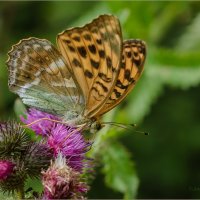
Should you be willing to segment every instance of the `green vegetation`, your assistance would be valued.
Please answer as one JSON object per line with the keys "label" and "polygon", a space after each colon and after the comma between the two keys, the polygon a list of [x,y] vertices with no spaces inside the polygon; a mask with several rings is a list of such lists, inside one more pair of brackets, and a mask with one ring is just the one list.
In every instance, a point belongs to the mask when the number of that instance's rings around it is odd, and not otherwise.
{"label": "green vegetation", "polygon": [[[200,98],[200,2],[166,2],[98,1],[92,2],[76,1],[74,2],[0,2],[0,115],[1,119],[16,118],[13,105],[19,105],[19,102],[15,103],[16,96],[9,91],[7,85],[6,55],[12,45],[21,39],[32,36],[47,39],[54,43],[57,34],[67,27],[82,25],[101,14],[109,13],[118,16],[121,22],[124,39],[133,38],[139,38],[146,41],[148,49],[144,72],[141,79],[132,92],[120,105],[105,116],[104,121],[110,121],[130,124],[137,123],[135,130],[150,132],[149,136],[134,132],[134,130],[125,130],[112,127],[106,127],[96,134],[96,138],[90,155],[95,156],[97,165],[95,178],[91,184],[91,190],[88,198],[124,198],[128,199],[137,198],[200,198],[200,108],[199,104]],[[24,109],[23,106],[19,112]]]}

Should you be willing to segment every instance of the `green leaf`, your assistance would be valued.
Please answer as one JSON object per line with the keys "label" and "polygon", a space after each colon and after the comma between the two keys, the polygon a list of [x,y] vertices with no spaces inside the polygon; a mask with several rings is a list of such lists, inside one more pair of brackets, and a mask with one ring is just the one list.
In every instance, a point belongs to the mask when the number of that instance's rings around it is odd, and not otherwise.
{"label": "green leaf", "polygon": [[200,14],[198,14],[191,24],[187,27],[187,29],[179,39],[176,46],[177,50],[181,51],[198,50],[200,49],[200,25],[199,27],[200,21]]}
{"label": "green leaf", "polygon": [[119,143],[115,140],[103,144],[107,146],[106,147],[102,149],[101,153],[102,161],[104,165],[103,168],[103,172],[105,175],[105,181],[107,185],[111,188],[120,192],[124,193],[124,198],[127,199],[132,199],[136,197],[138,187],[139,183],[138,177],[137,177],[133,163],[130,158],[130,156],[124,147]]}
{"label": "green leaf", "polygon": [[[150,41],[153,41],[153,43],[157,43],[163,40],[168,32],[175,23],[177,19],[179,19],[184,11],[187,9],[188,4],[187,2],[183,2],[180,6],[179,4],[179,9],[177,9],[177,5],[176,3],[162,2],[164,5],[159,4],[160,6],[160,12],[154,13],[157,14],[157,18],[155,14],[150,27],[149,34]],[[170,38],[169,39],[170,41]]]}
{"label": "green leaf", "polygon": [[17,199],[16,195],[12,195],[7,193],[0,192],[0,199],[5,200],[16,200]]}
{"label": "green leaf", "polygon": [[200,65],[199,67],[189,68],[182,67],[182,68],[176,66],[170,67],[166,66],[148,66],[151,68],[148,70],[149,76],[151,73],[151,76],[155,78],[151,79],[154,80],[159,77],[163,82],[164,83],[173,87],[184,89],[187,89],[191,87],[196,86],[199,84],[200,84]]}
{"label": "green leaf", "polygon": [[26,181],[25,186],[25,190],[29,189],[31,187],[33,190],[34,191],[40,194],[42,193],[43,189],[43,187],[41,181],[38,179],[34,179],[28,178]]}
{"label": "green leaf", "polygon": [[[149,49],[151,49],[151,51],[148,57],[147,58],[146,64],[150,64],[155,65],[155,64],[161,66],[173,67],[174,66],[182,68],[187,67],[191,67],[195,68],[196,67],[200,67],[200,63],[199,61],[200,55],[200,51],[190,52],[192,51],[184,52],[177,51],[170,49],[163,49],[159,48],[155,49],[155,48],[150,46]],[[146,70],[146,69],[151,67],[153,66],[145,66],[145,72]]]}
{"label": "green leaf", "polygon": [[18,118],[19,120],[20,118],[20,116],[25,116],[26,111],[27,111],[25,106],[21,100],[22,99],[17,98],[19,99],[16,99],[14,105],[14,109],[15,113]]}
{"label": "green leaf", "polygon": [[163,88],[163,83],[162,79],[158,76],[153,76],[147,72],[149,70],[146,70],[141,79],[137,84],[134,90],[130,95],[128,98],[128,102],[131,102],[119,113],[119,117],[120,119],[120,115],[126,118],[126,122],[128,119],[128,123],[137,123],[141,122],[144,117],[145,116],[149,113],[151,106],[157,99],[161,93]]}

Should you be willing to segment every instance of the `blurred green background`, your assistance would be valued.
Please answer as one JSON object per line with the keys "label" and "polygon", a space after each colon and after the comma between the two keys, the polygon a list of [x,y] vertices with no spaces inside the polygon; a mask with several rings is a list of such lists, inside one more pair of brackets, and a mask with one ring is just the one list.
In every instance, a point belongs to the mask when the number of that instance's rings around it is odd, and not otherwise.
{"label": "blurred green background", "polygon": [[96,156],[96,172],[88,197],[93,199],[108,198],[116,199],[123,198],[129,199],[136,198],[200,198],[200,68],[200,2],[196,1],[180,2],[161,2],[103,1],[94,1],[52,2],[0,2],[0,119],[9,119],[15,117],[14,110],[14,103],[17,96],[8,91],[7,82],[7,71],[5,63],[7,57],[7,53],[15,43],[22,39],[30,36],[48,39],[55,44],[56,35],[65,29],[70,27],[84,24],[101,14],[113,14],[119,17],[122,27],[124,39],[133,38],[140,38],[147,42],[148,52],[143,75],[133,91],[118,107],[105,116],[105,121],[111,121],[137,124],[136,130],[150,132],[149,136],[130,131],[107,127],[97,134],[90,156]]}

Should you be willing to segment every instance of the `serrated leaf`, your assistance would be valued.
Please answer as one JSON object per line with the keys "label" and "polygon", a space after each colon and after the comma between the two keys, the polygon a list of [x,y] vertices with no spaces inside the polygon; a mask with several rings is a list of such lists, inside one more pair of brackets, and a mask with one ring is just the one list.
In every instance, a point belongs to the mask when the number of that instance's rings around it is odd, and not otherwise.
{"label": "serrated leaf", "polygon": [[[165,39],[166,34],[174,24],[175,22],[182,14],[187,8],[188,4],[187,2],[183,2],[179,7],[179,9],[177,9],[177,5],[172,3],[165,2],[161,2],[164,3],[164,6],[160,6],[160,10],[159,14],[155,13],[154,14],[154,19],[152,19],[151,26],[149,30],[149,33],[150,41],[152,41],[155,43],[161,42],[164,37]],[[157,17],[155,17],[156,16],[157,14]],[[170,38],[169,39],[170,41]]]}
{"label": "serrated leaf", "polygon": [[107,148],[102,148],[101,154],[102,160],[102,161],[104,165],[102,170],[105,175],[105,181],[108,187],[109,187],[120,192],[124,193],[124,198],[127,199],[132,199],[136,197],[138,187],[139,183],[138,177],[137,177],[133,163],[130,158],[130,156],[125,148],[120,144],[117,141],[113,140],[115,141],[110,141],[105,144]]}
{"label": "serrated leaf", "polygon": [[189,87],[198,86],[196,85],[200,84],[200,67],[188,68],[182,68],[175,66],[171,67],[163,66],[149,66],[150,70],[148,70],[149,75],[150,75],[155,78],[152,78],[152,80],[154,80],[159,77],[165,84],[170,86],[183,89],[188,89]]}
{"label": "serrated leaf", "polygon": [[[184,68],[185,67],[190,67],[194,68],[196,67],[200,67],[200,63],[199,61],[200,55],[200,51],[191,52],[193,51],[183,52],[177,51],[170,49],[163,49],[159,48],[155,49],[153,47],[149,47],[151,50],[150,54],[148,58],[148,61],[150,65],[154,65],[163,66]],[[147,67],[150,68],[151,66]],[[145,71],[147,68],[146,66],[146,68]]]}
{"label": "serrated leaf", "polygon": [[187,29],[179,39],[177,43],[176,49],[180,51],[199,50],[200,48],[200,25],[199,27],[200,21],[200,14],[198,14],[191,24],[187,27]]}

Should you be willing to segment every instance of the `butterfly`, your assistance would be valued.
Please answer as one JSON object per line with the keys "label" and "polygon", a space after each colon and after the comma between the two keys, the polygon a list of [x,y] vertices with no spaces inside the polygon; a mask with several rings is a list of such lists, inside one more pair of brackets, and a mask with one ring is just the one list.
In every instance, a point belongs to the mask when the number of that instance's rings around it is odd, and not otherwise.
{"label": "butterfly", "polygon": [[141,75],[143,70],[146,53],[146,45],[142,40],[132,39],[123,41],[120,23],[118,19],[112,15],[100,15],[100,16],[82,27],[77,27],[65,30],[57,36],[57,43],[58,49],[46,39],[40,39],[32,37],[21,41],[12,47],[11,51],[7,52],[9,57],[7,63],[9,74],[9,79],[8,83],[10,90],[19,95],[24,104],[61,117],[63,121],[75,126],[78,125],[94,131],[98,130],[101,126],[100,117],[119,104],[130,92]]}

